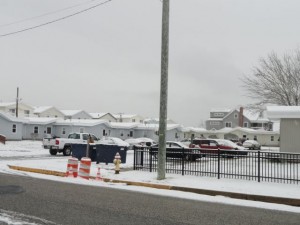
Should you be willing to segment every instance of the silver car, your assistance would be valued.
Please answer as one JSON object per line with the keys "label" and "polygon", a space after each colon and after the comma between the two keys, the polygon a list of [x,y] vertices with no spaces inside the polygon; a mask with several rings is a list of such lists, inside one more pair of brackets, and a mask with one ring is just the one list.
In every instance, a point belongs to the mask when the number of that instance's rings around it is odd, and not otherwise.
{"label": "silver car", "polygon": [[251,150],[260,150],[261,148],[261,146],[257,141],[253,140],[247,140],[243,143],[243,147],[248,148],[249,150],[253,149]]}

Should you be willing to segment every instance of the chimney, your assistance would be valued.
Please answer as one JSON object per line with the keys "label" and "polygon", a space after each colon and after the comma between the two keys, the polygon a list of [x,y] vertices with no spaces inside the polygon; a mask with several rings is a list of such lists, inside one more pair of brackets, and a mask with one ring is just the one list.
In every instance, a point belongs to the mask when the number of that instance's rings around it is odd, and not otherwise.
{"label": "chimney", "polygon": [[243,127],[243,107],[240,107],[239,116],[239,127]]}

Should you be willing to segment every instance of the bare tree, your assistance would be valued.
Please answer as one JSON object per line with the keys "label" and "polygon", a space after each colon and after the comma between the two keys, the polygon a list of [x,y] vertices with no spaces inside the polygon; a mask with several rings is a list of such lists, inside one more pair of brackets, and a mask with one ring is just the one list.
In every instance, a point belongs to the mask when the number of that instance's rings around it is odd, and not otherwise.
{"label": "bare tree", "polygon": [[266,104],[272,104],[290,106],[296,106],[300,105],[300,50],[298,49],[290,54],[285,54],[282,58],[278,57],[276,53],[270,53],[266,59],[262,58],[259,62],[259,66],[253,68],[253,76],[246,76],[242,78],[243,86],[247,92],[247,96],[258,101],[251,106],[254,108],[259,108]]}

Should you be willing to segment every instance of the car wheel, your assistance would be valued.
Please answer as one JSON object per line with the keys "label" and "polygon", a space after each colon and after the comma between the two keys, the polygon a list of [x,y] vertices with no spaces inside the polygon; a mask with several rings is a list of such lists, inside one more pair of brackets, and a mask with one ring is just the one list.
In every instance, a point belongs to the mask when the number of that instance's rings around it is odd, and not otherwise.
{"label": "car wheel", "polygon": [[50,149],[49,152],[51,155],[56,155],[57,154],[57,150]]}
{"label": "car wheel", "polygon": [[63,151],[63,155],[66,156],[70,156],[71,154],[71,147],[65,147]]}

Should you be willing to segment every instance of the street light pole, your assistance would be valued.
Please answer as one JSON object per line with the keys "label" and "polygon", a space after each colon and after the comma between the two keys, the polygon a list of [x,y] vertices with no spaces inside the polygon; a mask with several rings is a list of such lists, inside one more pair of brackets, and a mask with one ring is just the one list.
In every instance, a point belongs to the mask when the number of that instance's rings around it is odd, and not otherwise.
{"label": "street light pole", "polygon": [[167,107],[168,85],[168,66],[169,44],[169,0],[163,0],[162,25],[162,36],[161,59],[161,78],[160,101],[160,106],[159,129],[159,139],[158,162],[158,168],[157,179],[160,180],[165,179],[165,174],[166,152],[166,131],[167,111]]}

